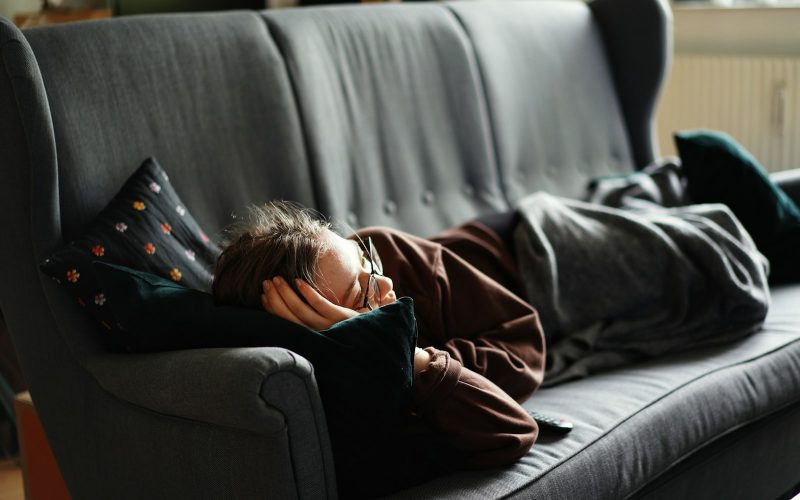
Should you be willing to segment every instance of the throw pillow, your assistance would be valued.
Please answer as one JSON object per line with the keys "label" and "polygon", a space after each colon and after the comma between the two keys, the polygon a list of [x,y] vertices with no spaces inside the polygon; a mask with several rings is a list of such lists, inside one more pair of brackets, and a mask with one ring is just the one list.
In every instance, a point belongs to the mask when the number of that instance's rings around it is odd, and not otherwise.
{"label": "throw pillow", "polygon": [[770,283],[778,283],[800,280],[800,269],[795,258],[800,252],[800,208],[769,176],[767,172],[749,152],[728,135],[719,131],[697,130],[677,132],[674,137],[687,181],[688,194],[694,203],[724,203],[730,208],[751,235],[758,248],[770,261]]}
{"label": "throw pillow", "polygon": [[186,288],[174,282],[143,272],[95,261],[95,271],[124,337],[123,342],[135,352],[144,352],[194,348],[259,346],[284,347],[303,356],[313,364],[328,424],[341,497],[363,497],[388,492],[404,472],[387,464],[409,447],[402,434],[412,395],[414,351],[417,335],[412,298],[402,298],[393,303],[339,323],[322,332],[316,332],[258,310],[227,306],[216,306],[210,294]]}
{"label": "throw pillow", "polygon": [[146,160],[126,182],[118,193],[79,237],[58,250],[41,264],[41,270],[62,285],[75,296],[78,304],[94,316],[106,330],[118,330],[107,304],[108,298],[98,285],[91,262],[97,260],[125,265],[148,271],[192,288],[205,289],[209,286],[212,278],[208,270],[213,268],[220,249],[206,235],[192,216],[170,183],[167,175],[155,160],[151,158]]}

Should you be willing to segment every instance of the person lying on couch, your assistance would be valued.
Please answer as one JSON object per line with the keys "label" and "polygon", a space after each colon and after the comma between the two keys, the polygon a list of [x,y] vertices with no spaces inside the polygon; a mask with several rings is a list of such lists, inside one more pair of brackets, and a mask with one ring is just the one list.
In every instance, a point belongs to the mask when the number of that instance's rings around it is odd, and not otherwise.
{"label": "person lying on couch", "polygon": [[312,216],[310,212],[290,203],[274,202],[251,208],[251,217],[228,231],[229,242],[218,259],[211,291],[217,304],[262,307],[270,313],[315,330],[323,330],[340,321],[387,304],[402,296],[413,297],[420,339],[414,357],[415,382],[413,411],[456,452],[460,467],[482,468],[506,465],[525,455],[538,437],[537,424],[519,404],[529,398],[542,382],[544,367],[544,336],[536,310],[512,291],[521,289],[513,275],[513,260],[507,247],[496,233],[480,222],[468,223],[429,240],[387,228],[367,228],[345,239],[330,230],[329,224]]}
{"label": "person lying on couch", "polygon": [[[518,403],[526,401],[541,384],[556,384],[647,358],[731,341],[759,330],[771,302],[766,277],[768,265],[745,229],[726,205],[714,204],[665,207],[651,203],[622,209],[566,199],[539,192],[521,199],[513,212],[490,214],[427,240],[389,228],[365,228],[344,239],[302,210],[281,202],[254,209],[252,218],[231,231],[231,242],[218,258],[212,292],[218,304],[258,307],[284,319],[318,330],[409,295],[414,301],[419,334],[415,358],[415,411],[457,450],[464,465],[476,467],[503,465],[523,456],[537,437],[538,428]],[[547,345],[547,376],[544,380],[545,341]]]}

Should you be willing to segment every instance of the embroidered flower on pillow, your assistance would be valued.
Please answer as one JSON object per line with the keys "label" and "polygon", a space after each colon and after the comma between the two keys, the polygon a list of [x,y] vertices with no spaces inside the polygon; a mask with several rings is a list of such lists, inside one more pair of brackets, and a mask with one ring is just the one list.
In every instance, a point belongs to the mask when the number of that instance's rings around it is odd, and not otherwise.
{"label": "embroidered flower on pillow", "polygon": [[80,273],[76,270],[78,269],[72,269],[66,273],[67,280],[72,283],[77,283],[80,276]]}

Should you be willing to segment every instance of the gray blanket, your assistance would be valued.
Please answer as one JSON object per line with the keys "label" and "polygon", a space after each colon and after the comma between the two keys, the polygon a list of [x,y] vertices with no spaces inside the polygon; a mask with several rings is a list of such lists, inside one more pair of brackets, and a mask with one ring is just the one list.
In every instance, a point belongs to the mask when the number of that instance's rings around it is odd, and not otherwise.
{"label": "gray blanket", "polygon": [[770,300],[766,279],[767,263],[732,212],[725,205],[711,204],[668,208],[637,199],[626,204],[634,208],[621,209],[556,197],[539,192],[522,199],[518,207],[523,219],[514,232],[520,272],[526,285],[529,301],[538,309],[548,341],[548,362],[544,385],[551,385],[647,357],[733,340],[756,331],[764,321]]}

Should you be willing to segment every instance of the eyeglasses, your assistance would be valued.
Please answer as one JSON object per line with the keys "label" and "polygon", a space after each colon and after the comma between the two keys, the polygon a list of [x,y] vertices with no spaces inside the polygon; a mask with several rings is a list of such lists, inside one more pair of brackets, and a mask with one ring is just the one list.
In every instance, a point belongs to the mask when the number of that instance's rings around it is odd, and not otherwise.
{"label": "eyeglasses", "polygon": [[374,307],[373,305],[378,303],[377,298],[380,293],[377,276],[383,276],[383,267],[379,256],[373,245],[371,237],[368,237],[366,243],[359,238],[358,241],[368,260],[370,265],[370,272],[367,287],[364,295],[364,299],[362,309],[366,309],[372,311]]}

